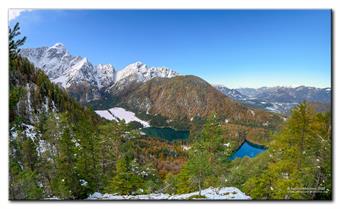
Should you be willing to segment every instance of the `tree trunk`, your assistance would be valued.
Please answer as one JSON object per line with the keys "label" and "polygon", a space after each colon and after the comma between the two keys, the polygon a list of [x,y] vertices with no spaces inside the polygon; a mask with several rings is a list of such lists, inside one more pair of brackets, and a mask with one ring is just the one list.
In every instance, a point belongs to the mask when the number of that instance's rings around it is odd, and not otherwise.
{"label": "tree trunk", "polygon": [[199,187],[199,196],[201,196],[201,181],[200,180],[198,185]]}

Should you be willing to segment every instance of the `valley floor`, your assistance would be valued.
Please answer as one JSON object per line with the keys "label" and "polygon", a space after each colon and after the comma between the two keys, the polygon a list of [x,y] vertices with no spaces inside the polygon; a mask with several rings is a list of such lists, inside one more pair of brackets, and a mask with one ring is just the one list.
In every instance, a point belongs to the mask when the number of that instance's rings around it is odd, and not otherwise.
{"label": "valley floor", "polygon": [[211,187],[201,191],[201,196],[205,197],[197,198],[200,193],[198,191],[190,193],[175,195],[166,194],[162,193],[155,194],[135,195],[125,195],[107,194],[103,194],[96,192],[89,196],[86,200],[188,200],[193,199],[216,200],[250,200],[251,198],[242,192],[238,189],[234,187],[230,187],[216,188]]}

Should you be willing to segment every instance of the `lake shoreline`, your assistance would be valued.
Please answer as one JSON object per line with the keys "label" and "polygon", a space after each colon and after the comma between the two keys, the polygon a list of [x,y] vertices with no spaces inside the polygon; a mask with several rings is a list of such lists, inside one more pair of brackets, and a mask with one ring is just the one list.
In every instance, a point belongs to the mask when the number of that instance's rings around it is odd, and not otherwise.
{"label": "lake shoreline", "polygon": [[254,143],[246,139],[244,139],[242,143],[239,145],[237,149],[232,152],[232,154],[227,158],[230,160],[234,160],[237,158],[242,158],[247,156],[248,157],[252,158],[268,149],[266,146]]}

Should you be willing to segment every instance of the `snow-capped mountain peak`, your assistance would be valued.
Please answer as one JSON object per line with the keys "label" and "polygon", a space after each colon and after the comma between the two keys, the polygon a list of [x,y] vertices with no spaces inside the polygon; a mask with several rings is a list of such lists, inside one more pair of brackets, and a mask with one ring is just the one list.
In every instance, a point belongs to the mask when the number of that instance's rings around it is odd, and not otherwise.
{"label": "snow-capped mountain peak", "polygon": [[37,67],[42,69],[47,74],[51,81],[60,85],[66,89],[74,84],[76,85],[80,84],[82,85],[86,83],[91,86],[98,86],[98,80],[96,76],[96,71],[94,66],[89,61],[86,57],[74,56],[70,54],[62,43],[57,43],[50,47],[30,48],[22,49],[21,56],[26,57]]}
{"label": "snow-capped mountain peak", "polygon": [[142,63],[141,61],[137,61],[137,62],[129,64],[126,68],[133,68],[142,69],[147,67],[146,64]]}
{"label": "snow-capped mountain peak", "polygon": [[50,58],[55,57],[61,57],[65,55],[68,55],[68,53],[66,49],[63,44],[59,43],[56,44],[52,46],[47,49],[47,54],[48,54]]}
{"label": "snow-capped mountain peak", "polygon": [[145,64],[143,64],[143,63],[139,61],[128,65],[124,68],[121,70],[117,72],[116,81],[117,82],[121,80],[129,78],[131,80],[139,81],[140,82],[144,82],[149,80],[155,77],[163,77],[170,78],[175,76],[178,75],[176,72],[168,68],[164,67],[149,67]]}
{"label": "snow-capped mountain peak", "polygon": [[147,66],[141,62],[139,61],[134,63],[133,63],[126,66],[126,67],[121,70],[117,72],[116,81],[118,81],[127,77],[134,74],[143,72],[147,71]]}
{"label": "snow-capped mountain peak", "polygon": [[109,75],[109,74],[113,75],[115,72],[115,68],[110,64],[98,64],[97,66],[96,64],[96,69],[97,73],[99,73],[103,75]]}
{"label": "snow-capped mountain peak", "polygon": [[[166,77],[171,78],[178,74],[174,71],[165,67],[149,67],[145,64],[139,61],[128,65],[120,71],[116,71],[114,67],[110,64],[102,64],[94,65],[85,57],[75,56],[71,55],[62,43],[57,43],[50,47],[30,48],[22,49],[20,55],[27,58],[38,68],[42,69],[47,74],[51,81],[60,85],[66,89],[68,89],[73,86],[72,91],[91,91],[92,96],[88,96],[86,92],[81,93],[83,94],[87,101],[98,98],[100,89],[108,89],[115,84],[120,85],[120,89],[132,82],[144,82],[156,77]],[[80,88],[76,86],[82,86]]]}
{"label": "snow-capped mountain peak", "polygon": [[57,43],[55,44],[49,48],[53,48],[61,50],[66,50],[65,46],[63,46],[65,45],[61,43]]}

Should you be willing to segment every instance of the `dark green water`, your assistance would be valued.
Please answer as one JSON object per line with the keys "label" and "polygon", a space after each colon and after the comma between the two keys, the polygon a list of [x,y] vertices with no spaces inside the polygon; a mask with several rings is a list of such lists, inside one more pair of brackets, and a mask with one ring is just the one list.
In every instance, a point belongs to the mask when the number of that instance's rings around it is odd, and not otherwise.
{"label": "dark green water", "polygon": [[157,138],[169,141],[180,140],[187,140],[189,137],[189,131],[185,130],[177,130],[170,128],[166,127],[166,128],[153,127],[149,127],[147,128],[143,128],[142,131],[144,133],[148,136]]}

